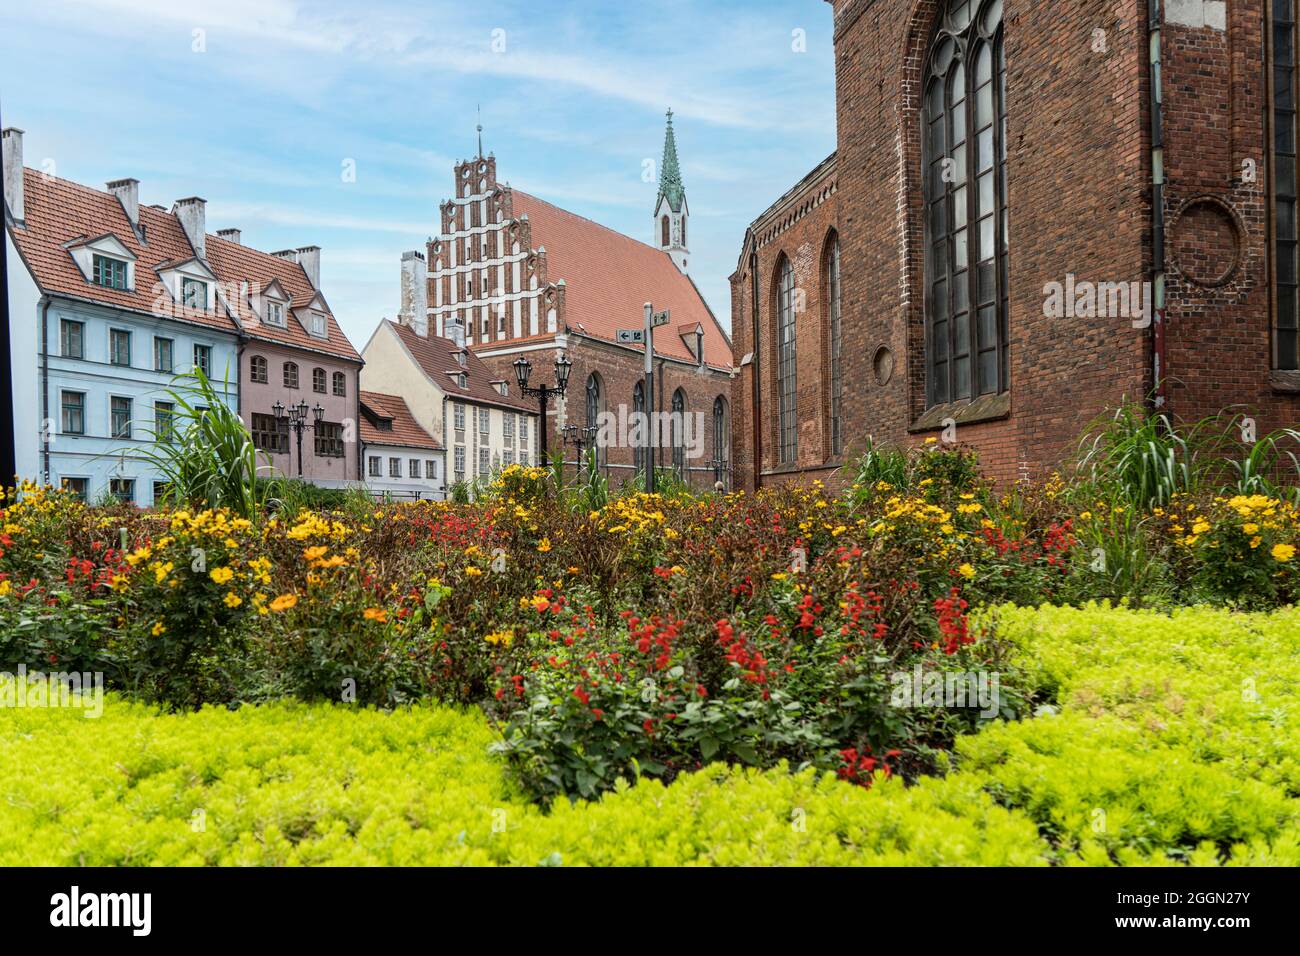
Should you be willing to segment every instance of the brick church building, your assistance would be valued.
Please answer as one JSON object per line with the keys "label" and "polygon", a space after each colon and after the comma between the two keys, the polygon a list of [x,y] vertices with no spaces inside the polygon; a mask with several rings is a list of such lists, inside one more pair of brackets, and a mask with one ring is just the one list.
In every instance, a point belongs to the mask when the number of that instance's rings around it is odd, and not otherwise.
{"label": "brick church building", "polygon": [[1259,435],[1300,419],[1300,361],[1296,213],[1297,0],[831,0],[836,64],[837,150],[756,219],[747,232],[732,283],[732,330],[738,373],[733,383],[733,458],[737,488],[829,476],[871,437],[896,444],[943,436],[977,447],[987,472],[1002,479],[1040,473],[1067,456],[1090,419],[1127,398],[1193,421],[1228,409],[1252,416]]}
{"label": "brick church building", "polygon": [[[580,430],[598,423],[601,412],[625,418],[633,411],[678,412],[692,424],[679,431],[668,429],[654,455],[659,467],[671,468],[696,487],[730,486],[730,410],[732,346],[689,274],[689,215],[670,112],[652,226],[652,245],[639,241],[498,181],[496,157],[482,154],[455,166],[455,195],[441,204],[440,230],[423,252],[403,255],[401,324],[426,325],[429,333],[464,343],[514,395],[518,395],[514,362],[523,356],[533,365],[530,385],[556,383],[555,360],[563,353],[572,363],[566,396],[550,402],[546,424],[550,452],[563,449],[567,464],[578,464],[577,438],[593,441]],[[644,469],[647,451],[623,439],[624,429],[597,451],[611,486],[617,488]],[[654,395],[646,395],[642,345],[618,342],[618,330],[643,328],[645,302],[669,313],[669,323],[654,329]]]}

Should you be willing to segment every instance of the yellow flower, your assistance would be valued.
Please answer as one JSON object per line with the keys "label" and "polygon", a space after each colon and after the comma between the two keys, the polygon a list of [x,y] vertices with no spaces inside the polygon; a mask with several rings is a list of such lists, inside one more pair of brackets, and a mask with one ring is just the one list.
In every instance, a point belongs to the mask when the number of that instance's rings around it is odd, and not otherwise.
{"label": "yellow flower", "polygon": [[469,566],[465,570],[466,575],[473,577],[481,576],[482,570],[475,566]]}
{"label": "yellow flower", "polygon": [[537,546],[537,551],[543,553],[548,552],[553,548],[548,537],[544,537]]}
{"label": "yellow flower", "polygon": [[1242,531],[1247,534],[1252,535],[1256,534],[1259,530],[1259,526],[1253,522],[1251,523],[1247,523],[1242,526]]}
{"label": "yellow flower", "polygon": [[233,578],[234,574],[233,570],[228,567],[219,567],[212,570],[209,575],[214,582],[220,585],[225,584]]}
{"label": "yellow flower", "polygon": [[154,624],[151,632],[154,637],[161,636],[166,630],[165,625],[160,621]]}
{"label": "yellow flower", "polygon": [[387,610],[372,607],[366,609],[363,613],[364,619],[384,623],[388,620]]}
{"label": "yellow flower", "polygon": [[153,568],[155,573],[156,583],[161,583],[167,576],[174,567],[173,562],[167,562],[163,564],[154,563]]}
{"label": "yellow flower", "polygon": [[963,563],[958,569],[959,574],[963,577],[969,579],[974,577],[976,572],[973,566],[968,563]]}
{"label": "yellow flower", "polygon": [[1289,544],[1276,544],[1271,551],[1272,556],[1276,561],[1284,563],[1290,561],[1294,556],[1296,552],[1296,548]]}
{"label": "yellow flower", "polygon": [[303,552],[303,557],[309,561],[314,561],[323,557],[328,552],[328,547],[323,545],[319,545],[306,548]]}
{"label": "yellow flower", "polygon": [[226,606],[230,608],[236,608],[242,604],[242,600],[238,595],[233,592],[228,592],[225,596],[223,600]]}
{"label": "yellow flower", "polygon": [[982,506],[977,503],[959,505],[957,509],[960,514],[972,514],[980,512],[982,510]]}
{"label": "yellow flower", "polygon": [[513,632],[507,631],[499,631],[486,634],[484,639],[487,643],[500,646],[509,647],[513,640]]}
{"label": "yellow flower", "polygon": [[296,594],[289,593],[281,595],[273,600],[270,605],[271,610],[277,612],[281,612],[294,608],[298,602],[298,598]]}

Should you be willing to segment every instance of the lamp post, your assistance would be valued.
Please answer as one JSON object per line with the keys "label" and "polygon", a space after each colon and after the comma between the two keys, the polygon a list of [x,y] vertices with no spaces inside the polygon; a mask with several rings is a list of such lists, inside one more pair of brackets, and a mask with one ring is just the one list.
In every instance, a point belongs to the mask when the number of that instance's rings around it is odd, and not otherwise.
{"label": "lamp post", "polygon": [[[315,429],[323,420],[325,409],[318,403],[310,410],[304,398],[295,406],[288,408],[278,400],[272,407],[277,420],[287,421],[290,427],[296,434],[298,461],[298,477],[302,479],[303,471],[303,433],[307,428]],[[314,421],[308,422],[309,411],[313,415]]]}
{"label": "lamp post", "polygon": [[551,396],[561,397],[565,394],[572,365],[566,354],[561,354],[555,363],[556,385],[529,386],[528,382],[531,374],[532,367],[530,362],[521,356],[513,364],[521,394],[527,397],[537,397],[539,401],[540,421],[540,456],[543,463],[548,460],[548,432],[546,419],[548,403]]}

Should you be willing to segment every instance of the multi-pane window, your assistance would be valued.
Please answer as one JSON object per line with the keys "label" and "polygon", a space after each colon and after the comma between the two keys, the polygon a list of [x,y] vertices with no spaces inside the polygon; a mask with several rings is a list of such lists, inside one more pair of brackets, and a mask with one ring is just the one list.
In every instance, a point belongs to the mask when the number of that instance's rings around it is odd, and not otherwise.
{"label": "multi-pane window", "polygon": [[318,422],[315,426],[315,452],[318,457],[343,457],[345,453],[344,449],[343,428],[340,423]]}
{"label": "multi-pane window", "polygon": [[481,435],[488,435],[490,431],[490,410],[487,408],[480,408],[478,411],[478,430]]}
{"label": "multi-pane window", "polygon": [[250,379],[253,383],[264,384],[268,383],[268,363],[265,357],[256,355],[251,357],[250,364]]}
{"label": "multi-pane window", "polygon": [[135,480],[127,478],[112,478],[109,482],[109,494],[122,503],[135,503]]}
{"label": "multi-pane window", "polygon": [[312,335],[319,338],[323,338],[327,337],[327,327],[326,318],[323,314],[317,313],[312,313],[310,317],[310,331]]}
{"label": "multi-pane window", "polygon": [[783,258],[779,267],[777,299],[778,324],[777,333],[777,380],[779,404],[778,429],[778,444],[781,463],[790,463],[797,460],[796,379],[796,292],[794,271],[789,260]]}
{"label": "multi-pane window", "polygon": [[175,410],[174,403],[167,401],[154,401],[154,417],[155,421],[154,430],[155,440],[161,442],[171,442],[175,434]]}
{"label": "multi-pane window", "polygon": [[826,284],[828,297],[830,381],[829,405],[831,432],[831,454],[838,456],[843,451],[842,400],[843,388],[841,354],[842,342],[840,272],[840,246],[838,237],[833,237],[828,249],[826,265]]}
{"label": "multi-pane window", "polygon": [[521,415],[519,419],[519,441],[521,448],[528,446],[530,439],[530,430],[529,419],[525,416]]}
{"label": "multi-pane window", "polygon": [[169,338],[155,337],[153,341],[154,347],[154,357],[155,371],[169,373],[173,371],[174,363],[174,341]]}
{"label": "multi-pane window", "polygon": [[110,357],[110,364],[121,366],[131,366],[131,334],[128,330],[110,329],[109,335]]}
{"label": "multi-pane window", "polygon": [[[604,400],[601,379],[597,374],[593,373],[589,377],[586,388],[586,424],[588,428],[594,428],[598,426]],[[597,462],[603,467],[607,462],[607,453],[605,448],[597,447]]]}
{"label": "multi-pane window", "polygon": [[1297,61],[1296,0],[1272,0],[1272,40],[1270,50],[1272,62],[1272,160],[1271,165],[1272,210],[1274,345],[1273,366],[1280,370],[1300,370],[1300,270],[1297,258]]}
{"label": "multi-pane window", "polygon": [[203,345],[195,344],[193,351],[193,364],[195,368],[202,371],[203,375],[210,378],[212,373],[212,347],[207,345]]}
{"label": "multi-pane window", "polygon": [[491,458],[490,449],[486,446],[480,446],[478,452],[478,475],[485,476],[489,474],[491,470]]}
{"label": "multi-pane window", "polygon": [[289,450],[289,426],[287,420],[278,418],[273,415],[254,413],[251,417],[251,430],[254,446],[260,450],[276,454],[287,454]]}
{"label": "multi-pane window", "polygon": [[64,477],[61,481],[62,489],[83,501],[88,500],[89,486],[89,480],[84,477]]}
{"label": "multi-pane window", "polygon": [[454,472],[456,481],[462,481],[465,476],[466,456],[464,446],[456,445],[454,451]]}
{"label": "multi-pane window", "polygon": [[283,303],[275,301],[269,301],[267,304],[266,317],[267,324],[283,328],[285,325],[285,316]]}
{"label": "multi-pane window", "polygon": [[378,456],[369,456],[368,461],[368,475],[371,477],[382,477],[382,459]]}
{"label": "multi-pane window", "polygon": [[1001,0],[949,0],[927,62],[922,119],[926,254],[927,405],[934,405],[1003,392],[1008,388],[1007,320],[1007,238],[1005,74]]}
{"label": "multi-pane window", "polygon": [[283,383],[286,388],[298,388],[299,384],[299,376],[297,364],[292,362],[285,362],[283,366]]}
{"label": "multi-pane window", "polygon": [[455,430],[460,431],[464,431],[465,427],[465,406],[460,403],[453,403],[453,422]]}
{"label": "multi-pane window", "polygon": [[64,434],[77,435],[85,435],[85,393],[73,391],[61,391],[61,430]]}
{"label": "multi-pane window", "polygon": [[129,397],[112,396],[110,400],[110,416],[111,436],[116,439],[131,439],[132,401]]}
{"label": "multi-pane window", "polygon": [[188,308],[203,310],[207,308],[207,284],[200,280],[182,277],[182,304]]}
{"label": "multi-pane window", "polygon": [[346,377],[344,373],[340,371],[335,371],[332,375],[332,390],[334,395],[342,397],[346,395]]}
{"label": "multi-pane window", "polygon": [[313,391],[322,394],[326,392],[327,377],[324,368],[317,367],[312,370],[312,383]]}
{"label": "multi-pane window", "polygon": [[94,254],[92,262],[92,280],[95,284],[109,288],[123,290],[127,289],[127,262],[98,254]]}
{"label": "multi-pane window", "polygon": [[513,442],[515,437],[515,426],[516,416],[512,413],[505,413],[503,419],[503,439],[508,443]]}
{"label": "multi-pane window", "polygon": [[419,459],[412,458],[408,460],[408,477],[415,479],[421,478],[421,463]]}
{"label": "multi-pane window", "polygon": [[515,451],[512,449],[505,449],[502,454],[502,463],[503,467],[507,467],[515,463]]}
{"label": "multi-pane window", "polygon": [[401,459],[397,457],[389,457],[389,478],[401,478]]}
{"label": "multi-pane window", "polygon": [[85,324],[81,321],[62,319],[60,325],[61,355],[66,358],[73,358],[80,359],[84,358],[84,346]]}
{"label": "multi-pane window", "polygon": [[437,463],[436,459],[430,459],[425,461],[425,474],[428,479],[437,479]]}
{"label": "multi-pane window", "polygon": [[152,486],[153,502],[155,507],[159,507],[168,501],[171,485],[165,481],[153,481]]}

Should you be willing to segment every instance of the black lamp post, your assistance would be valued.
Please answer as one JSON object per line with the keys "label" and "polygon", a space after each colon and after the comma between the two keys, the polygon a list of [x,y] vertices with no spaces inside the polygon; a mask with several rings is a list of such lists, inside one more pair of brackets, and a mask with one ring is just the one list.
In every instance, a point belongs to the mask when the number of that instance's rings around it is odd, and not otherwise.
{"label": "black lamp post", "polygon": [[[302,448],[303,432],[309,428],[314,429],[323,421],[325,409],[319,403],[310,410],[304,398],[295,406],[287,408],[283,403],[278,401],[272,406],[276,419],[282,421],[287,420],[290,427],[296,434],[298,461],[298,478],[303,476],[303,452]],[[309,411],[314,417],[314,421],[308,422]]]}
{"label": "black lamp post", "polygon": [[562,354],[555,362],[556,386],[545,385],[530,387],[528,383],[532,368],[531,363],[521,356],[513,364],[521,394],[527,397],[537,397],[539,401],[540,419],[540,457],[544,464],[548,459],[548,433],[546,417],[548,402],[551,396],[561,397],[565,394],[572,365],[566,355]]}

